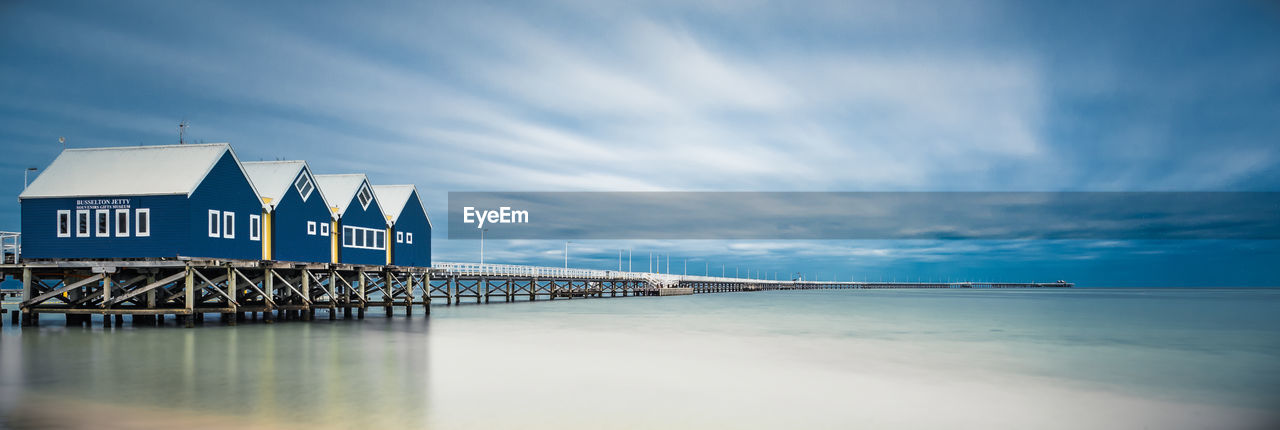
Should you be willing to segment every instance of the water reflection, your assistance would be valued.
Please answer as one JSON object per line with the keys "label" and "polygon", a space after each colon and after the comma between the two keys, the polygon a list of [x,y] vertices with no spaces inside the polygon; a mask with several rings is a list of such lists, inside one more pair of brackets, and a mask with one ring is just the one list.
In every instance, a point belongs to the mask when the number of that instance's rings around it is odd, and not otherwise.
{"label": "water reflection", "polygon": [[[51,401],[108,406],[122,414],[138,414],[156,410],[173,411],[216,417],[268,426],[350,427],[355,425],[381,427],[421,427],[426,422],[428,359],[425,319],[352,321],[242,325],[238,327],[207,326],[198,329],[152,328],[95,329],[54,327],[20,330],[6,328],[0,354],[3,384],[0,388],[0,410],[16,420],[57,423],[59,416],[46,416]],[[80,427],[78,414],[69,413],[65,425]]]}

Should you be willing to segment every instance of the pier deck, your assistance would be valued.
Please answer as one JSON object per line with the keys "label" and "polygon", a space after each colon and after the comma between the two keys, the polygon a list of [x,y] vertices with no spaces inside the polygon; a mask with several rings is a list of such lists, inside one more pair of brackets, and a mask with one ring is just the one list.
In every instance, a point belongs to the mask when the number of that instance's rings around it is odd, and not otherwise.
{"label": "pier deck", "polygon": [[0,265],[0,279],[20,279],[22,290],[0,290],[0,302],[8,295],[20,298],[17,312],[10,314],[13,324],[38,325],[40,314],[64,314],[67,324],[89,324],[92,315],[102,315],[102,325],[121,325],[128,314],[132,324],[164,324],[165,316],[174,316],[179,324],[190,327],[203,321],[206,314],[217,314],[225,324],[256,320],[313,319],[319,310],[330,318],[362,318],[369,307],[382,307],[389,317],[400,307],[407,316],[419,305],[428,314],[433,304],[452,305],[478,303],[636,296],[657,296],[778,290],[917,288],[1062,288],[1074,286],[1068,282],[1038,283],[818,282],[672,275],[656,273],[467,263],[437,263],[433,268],[316,263],[294,263],[253,260],[170,259],[152,260],[35,261]]}

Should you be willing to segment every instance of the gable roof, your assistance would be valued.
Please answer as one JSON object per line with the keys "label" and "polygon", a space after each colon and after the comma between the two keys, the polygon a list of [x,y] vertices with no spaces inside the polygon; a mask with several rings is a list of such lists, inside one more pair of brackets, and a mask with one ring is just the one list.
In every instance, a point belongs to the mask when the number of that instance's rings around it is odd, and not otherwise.
{"label": "gable roof", "polygon": [[[417,191],[415,185],[409,184],[403,185],[382,185],[374,186],[373,190],[380,202],[384,203],[383,209],[391,224],[395,225],[401,213],[408,203],[409,198]],[[422,207],[424,215],[426,215],[429,227],[434,228],[431,223],[429,214],[422,203],[420,193],[416,202]]]}
{"label": "gable roof", "polygon": [[191,195],[224,154],[230,152],[242,174],[245,172],[228,143],[204,144],[143,146],[99,148],[80,148],[66,149],[20,194],[20,198],[148,195]]}
{"label": "gable roof", "polygon": [[[326,196],[331,196],[330,207],[335,211],[335,215],[340,216],[344,214],[362,184],[369,183],[365,174],[329,174],[327,175],[313,175],[318,187],[323,190]],[[373,204],[378,204],[379,208],[383,208],[370,185],[373,200]]]}
{"label": "gable roof", "polygon": [[[311,171],[306,162],[301,160],[289,160],[287,161],[271,161],[249,162],[242,163],[244,169],[260,192],[260,196],[269,208],[274,209],[288,192],[293,185],[301,170]],[[313,184],[316,190],[312,194],[317,194],[325,202],[325,206],[329,208],[329,204],[318,184]],[[314,183],[315,175],[311,174]]]}

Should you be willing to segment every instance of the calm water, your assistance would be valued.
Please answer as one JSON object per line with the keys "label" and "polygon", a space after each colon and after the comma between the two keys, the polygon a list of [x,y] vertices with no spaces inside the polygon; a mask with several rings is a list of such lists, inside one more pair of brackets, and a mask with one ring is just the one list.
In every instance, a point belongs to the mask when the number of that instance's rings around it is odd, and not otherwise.
{"label": "calm water", "polygon": [[218,326],[213,318],[203,328],[99,328],[68,328],[46,315],[40,328],[16,329],[6,325],[0,338],[0,427],[170,428],[176,423],[196,428],[591,428],[1275,428],[1280,421],[1280,290],[1075,290],[817,291],[718,294],[676,297],[574,300],[434,308],[432,317],[384,318],[376,312],[364,320]]}

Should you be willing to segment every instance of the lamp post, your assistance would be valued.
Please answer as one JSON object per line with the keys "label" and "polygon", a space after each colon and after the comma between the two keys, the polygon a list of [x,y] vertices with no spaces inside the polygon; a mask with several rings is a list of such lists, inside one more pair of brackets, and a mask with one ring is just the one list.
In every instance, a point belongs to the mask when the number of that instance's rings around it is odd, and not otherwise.
{"label": "lamp post", "polygon": [[480,241],[480,264],[483,265],[484,263],[484,232],[489,229],[485,228],[481,230]]}
{"label": "lamp post", "polygon": [[567,271],[567,264],[568,252],[569,248],[568,246],[571,242],[567,241],[565,242],[564,255],[564,267]]}

